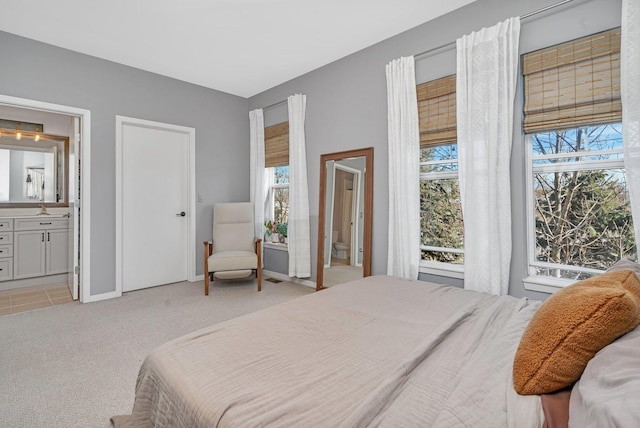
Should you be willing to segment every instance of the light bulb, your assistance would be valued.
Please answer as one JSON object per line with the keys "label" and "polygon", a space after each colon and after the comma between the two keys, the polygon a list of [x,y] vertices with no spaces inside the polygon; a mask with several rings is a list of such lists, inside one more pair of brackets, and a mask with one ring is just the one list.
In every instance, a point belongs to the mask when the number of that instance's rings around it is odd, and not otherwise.
{"label": "light bulb", "polygon": [[39,141],[40,137],[40,134],[36,134],[34,140],[34,141],[38,142],[36,141]]}
{"label": "light bulb", "polygon": [[22,136],[20,131],[19,130],[16,134],[16,140],[21,140]]}

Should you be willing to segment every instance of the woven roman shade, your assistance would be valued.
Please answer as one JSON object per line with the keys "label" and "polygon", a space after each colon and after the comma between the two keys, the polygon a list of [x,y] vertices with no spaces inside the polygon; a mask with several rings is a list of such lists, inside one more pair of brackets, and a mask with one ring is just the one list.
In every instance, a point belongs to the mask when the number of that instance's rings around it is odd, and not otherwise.
{"label": "woven roman shade", "polygon": [[427,147],[456,142],[457,137],[456,124],[456,76],[453,75],[421,84],[417,86],[417,93],[419,117],[420,141],[420,147]]}
{"label": "woven roman shade", "polygon": [[274,167],[285,166],[289,164],[289,124],[287,121],[282,123],[265,128],[265,168]]}
{"label": "woven roman shade", "polygon": [[616,28],[523,55],[522,60],[525,99],[523,128],[525,133],[532,133],[562,129],[587,125],[596,125],[621,121],[622,113],[620,90],[620,29]]}

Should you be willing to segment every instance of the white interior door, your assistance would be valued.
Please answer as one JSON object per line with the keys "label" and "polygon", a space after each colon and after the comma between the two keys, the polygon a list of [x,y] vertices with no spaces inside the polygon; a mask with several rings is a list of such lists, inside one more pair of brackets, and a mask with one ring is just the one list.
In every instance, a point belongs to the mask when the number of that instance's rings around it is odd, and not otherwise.
{"label": "white interior door", "polygon": [[122,129],[122,292],[187,280],[188,276],[188,223],[187,219],[189,203],[189,138],[187,134],[172,130],[135,124],[123,124]]}
{"label": "white interior door", "polygon": [[69,159],[68,163],[69,171],[69,178],[68,182],[69,190],[69,213],[70,217],[69,222],[68,250],[68,286],[73,299],[75,300],[79,299],[79,267],[80,245],[80,150],[81,131],[80,130],[80,117],[72,117],[72,137],[69,141]]}

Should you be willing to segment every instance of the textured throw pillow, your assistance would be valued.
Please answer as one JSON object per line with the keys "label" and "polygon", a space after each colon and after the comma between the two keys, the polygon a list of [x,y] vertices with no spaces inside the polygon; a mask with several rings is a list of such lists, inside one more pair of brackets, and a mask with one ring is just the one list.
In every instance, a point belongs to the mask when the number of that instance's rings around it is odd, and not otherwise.
{"label": "textured throw pillow", "polygon": [[531,320],[523,334],[514,361],[513,374],[515,391],[524,395],[550,393],[566,387],[577,381],[591,358],[601,349],[620,336],[630,331],[640,323],[640,280],[632,270],[620,270],[605,273],[577,283],[558,291],[543,303]]}

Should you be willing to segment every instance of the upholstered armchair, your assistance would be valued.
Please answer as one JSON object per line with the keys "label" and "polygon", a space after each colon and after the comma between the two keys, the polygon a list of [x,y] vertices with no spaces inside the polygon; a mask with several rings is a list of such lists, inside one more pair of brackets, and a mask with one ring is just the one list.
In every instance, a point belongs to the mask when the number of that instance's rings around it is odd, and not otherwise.
{"label": "upholstered armchair", "polygon": [[249,277],[254,271],[257,279],[258,291],[261,291],[261,239],[254,236],[254,212],[253,203],[244,202],[242,203],[219,203],[214,205],[213,212],[213,241],[204,241],[204,279],[205,295],[209,294],[209,282],[217,279],[228,279]]}

